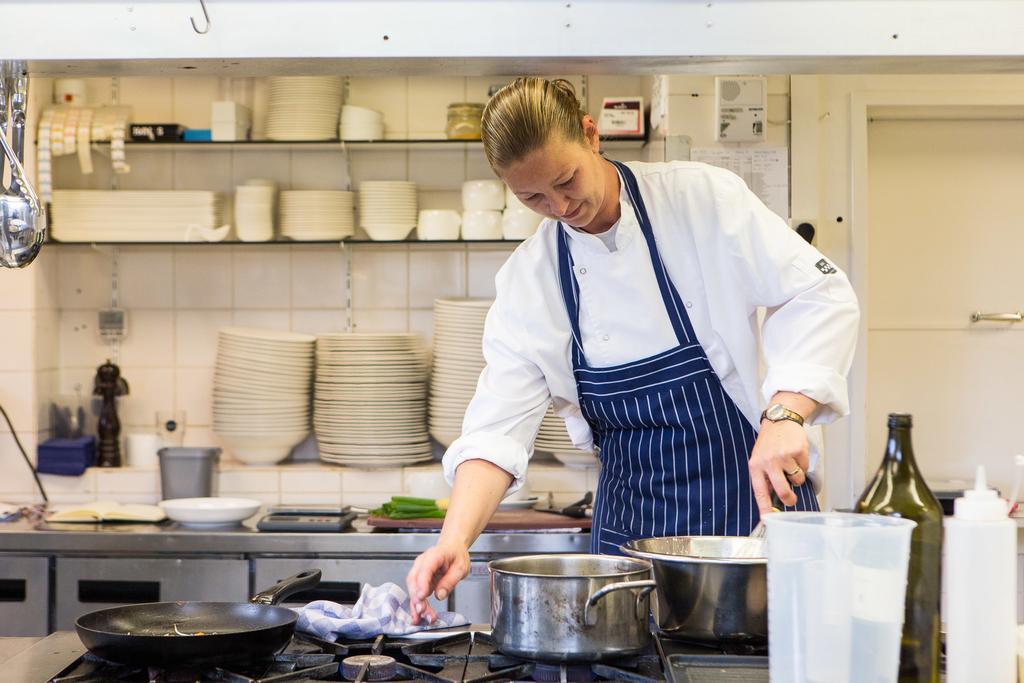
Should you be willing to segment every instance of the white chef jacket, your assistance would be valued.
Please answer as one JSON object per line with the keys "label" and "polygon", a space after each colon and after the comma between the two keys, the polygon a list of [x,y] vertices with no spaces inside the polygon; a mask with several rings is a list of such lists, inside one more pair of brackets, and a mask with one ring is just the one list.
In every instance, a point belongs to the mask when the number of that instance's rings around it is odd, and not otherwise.
{"label": "white chef jacket", "polygon": [[[692,326],[726,392],[756,429],[763,406],[778,391],[799,392],[822,404],[812,423],[825,424],[849,412],[846,376],[852,363],[859,318],[858,303],[848,278],[763,204],[738,176],[727,170],[697,162],[639,163],[627,164],[636,177],[668,275],[684,301]],[[592,449],[592,433],[580,410],[571,357],[571,331],[558,280],[557,222],[549,219],[511,255],[496,276],[496,299],[487,316],[482,347],[486,364],[464,419],[462,434],[444,455],[444,472],[450,484],[460,463],[481,458],[500,467],[516,478],[508,493],[521,487],[539,427],[551,399],[577,448]],[[678,344],[657,284],[649,251],[621,179],[621,218],[614,227],[616,250],[611,252],[599,237],[566,226],[580,294],[579,320],[585,357],[591,367],[614,366],[658,354]],[[767,309],[759,340],[758,307]],[[762,351],[767,375],[762,379],[758,361]],[[819,450],[812,440],[812,471]]]}

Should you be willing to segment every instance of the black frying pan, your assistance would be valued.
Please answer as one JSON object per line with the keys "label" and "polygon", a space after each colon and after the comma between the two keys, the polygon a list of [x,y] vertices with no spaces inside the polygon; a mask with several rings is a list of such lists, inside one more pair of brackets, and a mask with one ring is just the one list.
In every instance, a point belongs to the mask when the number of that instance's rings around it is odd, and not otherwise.
{"label": "black frying pan", "polygon": [[127,664],[161,666],[183,666],[204,665],[271,655],[286,647],[294,631],[297,615],[293,610],[275,605],[287,596],[318,586],[322,571],[314,569],[297,574],[254,596],[249,603],[209,602],[172,602],[148,603],[105,609],[85,614],[76,620],[76,630],[84,645],[94,654],[106,660]]}

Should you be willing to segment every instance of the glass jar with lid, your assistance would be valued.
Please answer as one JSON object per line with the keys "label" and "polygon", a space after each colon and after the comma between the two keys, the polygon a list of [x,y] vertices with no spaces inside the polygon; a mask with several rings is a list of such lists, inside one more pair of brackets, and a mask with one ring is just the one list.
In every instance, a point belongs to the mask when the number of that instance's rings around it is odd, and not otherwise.
{"label": "glass jar with lid", "polygon": [[479,103],[457,102],[449,105],[447,111],[447,117],[446,134],[449,139],[472,140],[479,140],[481,136],[481,121],[484,105]]}

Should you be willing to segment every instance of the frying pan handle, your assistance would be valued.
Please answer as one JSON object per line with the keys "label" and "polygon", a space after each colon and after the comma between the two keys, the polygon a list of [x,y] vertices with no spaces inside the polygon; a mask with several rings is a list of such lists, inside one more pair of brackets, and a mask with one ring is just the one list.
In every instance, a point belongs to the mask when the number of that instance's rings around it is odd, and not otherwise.
{"label": "frying pan handle", "polygon": [[321,569],[311,569],[282,580],[272,587],[253,596],[250,601],[257,604],[272,605],[277,604],[289,596],[302,591],[316,587],[321,581]]}
{"label": "frying pan handle", "polygon": [[644,581],[621,582],[608,584],[590,595],[584,608],[584,625],[589,626],[595,625],[597,620],[592,611],[597,602],[612,592],[620,590],[640,589],[636,596],[635,608],[637,616],[641,619],[645,618],[641,611],[642,598],[656,588],[657,583],[653,580],[642,580]]}

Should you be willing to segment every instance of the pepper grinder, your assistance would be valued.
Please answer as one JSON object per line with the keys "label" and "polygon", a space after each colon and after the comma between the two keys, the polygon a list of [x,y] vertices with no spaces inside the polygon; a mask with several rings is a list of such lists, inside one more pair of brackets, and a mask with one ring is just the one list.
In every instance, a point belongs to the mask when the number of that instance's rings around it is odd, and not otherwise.
{"label": "pepper grinder", "polygon": [[98,440],[97,448],[98,456],[98,467],[120,467],[122,463],[120,449],[120,437],[121,425],[117,414],[116,397],[129,394],[129,388],[125,379],[121,377],[119,367],[108,360],[97,368],[94,384],[94,395],[102,397],[102,405],[97,426]]}

